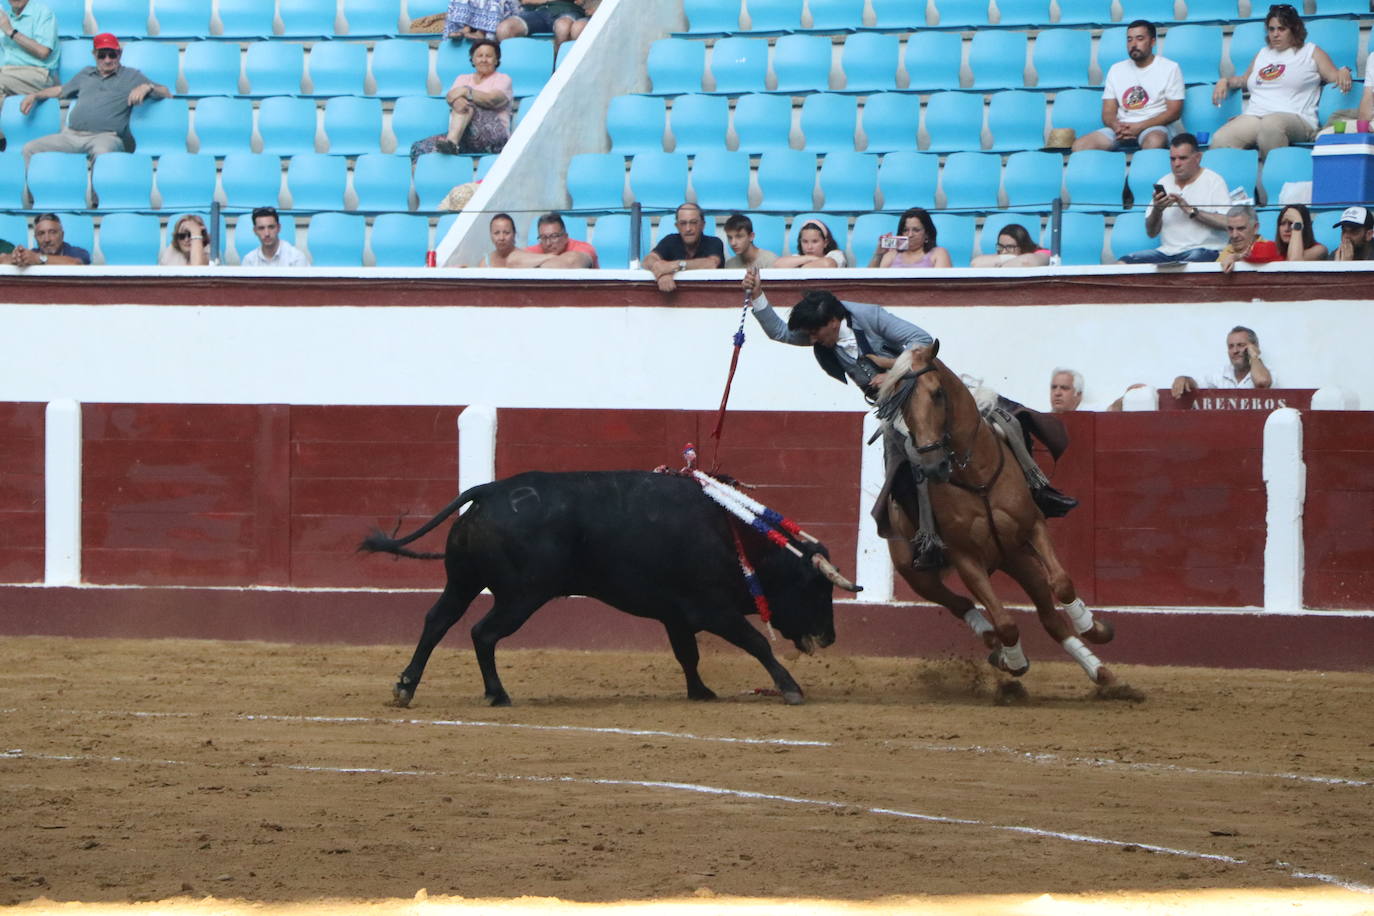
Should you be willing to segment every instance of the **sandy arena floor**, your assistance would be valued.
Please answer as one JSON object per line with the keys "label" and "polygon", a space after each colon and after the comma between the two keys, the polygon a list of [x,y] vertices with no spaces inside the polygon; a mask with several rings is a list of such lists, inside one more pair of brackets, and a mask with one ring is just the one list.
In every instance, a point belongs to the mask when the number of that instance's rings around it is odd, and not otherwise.
{"label": "sandy arena floor", "polygon": [[413,899],[540,897],[582,902],[695,900],[706,913],[724,897],[875,903],[944,913],[966,894],[1007,895],[998,902],[964,903],[964,912],[1049,912],[1047,894],[1065,902],[1053,912],[1105,912],[1091,901],[1152,901],[1149,912],[1191,912],[1203,900],[1233,912],[1242,891],[1272,891],[1244,906],[1246,912],[1374,913],[1374,675],[1119,667],[1149,697],[1143,704],[1099,701],[1076,665],[1038,662],[1024,680],[1032,697],[1025,706],[994,705],[992,672],[984,663],[817,656],[785,662],[809,693],[802,708],[753,692],[770,681],[755,661],[704,636],[703,677],[723,698],[715,703],[687,702],[670,652],[640,654],[510,651],[497,654],[514,707],[488,709],[470,652],[439,649],[408,711],[386,705],[409,648],[15,638],[0,639],[0,905],[190,900],[242,901],[275,911],[333,900],[319,912],[382,911],[364,904],[410,901],[389,912],[418,912]]}

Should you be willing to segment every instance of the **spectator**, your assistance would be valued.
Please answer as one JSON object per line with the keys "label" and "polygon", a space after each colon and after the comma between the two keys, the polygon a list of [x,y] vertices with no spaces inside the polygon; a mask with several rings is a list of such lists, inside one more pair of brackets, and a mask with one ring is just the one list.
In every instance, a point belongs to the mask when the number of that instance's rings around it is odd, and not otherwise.
{"label": "spectator", "polygon": [[478,267],[502,268],[512,266],[506,261],[515,250],[516,228],[512,217],[505,213],[499,213],[491,217],[489,224],[489,233],[494,249],[479,262]]}
{"label": "spectator", "polygon": [[[0,5],[0,105],[8,95],[23,95],[40,91],[54,84],[60,61],[60,51],[56,18],[51,9],[36,0],[10,0],[11,14]],[[0,131],[0,150],[6,148],[4,134]]]}
{"label": "spectator", "polygon": [[39,99],[78,97],[80,103],[70,110],[67,122],[60,132],[28,141],[23,150],[26,161],[35,153],[49,151],[95,155],[134,148],[134,141],[129,131],[130,111],[149,97],[166,98],[173,94],[167,87],[153,82],[137,69],[120,66],[121,45],[113,34],[103,33],[93,37],[93,50],[97,65],[82,69],[65,84],[48,88],[24,97],[19,111],[27,116]]}
{"label": "spectator", "polygon": [[209,266],[209,233],[203,220],[198,215],[188,214],[177,220],[168,245],[159,252],[158,261],[159,266]]}
{"label": "spectator", "polygon": [[306,267],[311,265],[306,255],[290,243],[280,238],[280,224],[277,210],[272,207],[259,207],[251,212],[253,230],[260,243],[260,247],[254,249],[242,258],[241,265],[247,267]]}
{"label": "spectator", "polygon": [[724,225],[726,236],[734,255],[723,263],[725,268],[765,268],[773,266],[778,256],[772,251],[758,248],[755,244],[755,235],[752,222],[749,217],[735,212],[728,218]]}
{"label": "spectator", "polygon": [[1102,128],[1077,139],[1071,148],[1074,152],[1091,149],[1116,150],[1126,144],[1142,148],[1165,148],[1169,139],[1169,125],[1175,123],[1182,113],[1185,88],[1180,66],[1172,60],[1155,54],[1156,28],[1152,22],[1142,19],[1131,22],[1127,29],[1126,44],[1128,58],[1112,65],[1105,80],[1102,105]]}
{"label": "spectator", "polygon": [[1160,239],[1160,247],[1130,253],[1120,259],[1121,263],[1136,264],[1215,261],[1226,240],[1224,214],[1229,204],[1229,196],[1224,179],[1217,173],[1201,166],[1202,156],[1195,137],[1189,133],[1179,133],[1170,143],[1171,173],[1162,177],[1156,185],[1152,203],[1146,215],[1145,226],[1148,236]]}
{"label": "spectator", "polygon": [[1052,374],[1050,388],[1050,410],[1055,413],[1065,413],[1077,410],[1083,398],[1084,380],[1083,375],[1075,370],[1064,368],[1056,368]]}
{"label": "spectator", "polygon": [[1270,7],[1266,17],[1267,43],[1256,55],[1245,73],[1220,79],[1214,88],[1213,103],[1219,106],[1233,88],[1248,87],[1249,98],[1243,113],[1222,126],[1211,138],[1212,147],[1257,148],[1262,158],[1270,149],[1313,140],[1318,130],[1317,114],[1322,83],[1335,83],[1342,93],[1348,91],[1353,84],[1350,66],[1336,68],[1327,53],[1307,40],[1307,29],[1293,6],[1279,3]]}
{"label": "spectator", "polygon": [[1364,89],[1357,113],[1357,119],[1368,122],[1374,119],[1374,51],[1371,51],[1366,61]]}
{"label": "spectator", "polygon": [[450,39],[470,39],[474,41],[494,38],[498,26],[501,21],[516,14],[520,7],[518,0],[450,0],[444,24],[444,37]]}
{"label": "spectator", "polygon": [[414,142],[409,152],[413,164],[420,155],[435,152],[451,155],[500,153],[510,136],[513,87],[510,75],[497,72],[501,57],[499,45],[494,41],[483,39],[472,43],[469,54],[475,72],[460,74],[455,80],[445,97],[451,109],[448,132]]}
{"label": "spectator", "polygon": [[[925,209],[917,207],[906,210],[899,218],[897,235],[885,234],[879,237],[879,242],[869,263],[869,268],[919,268],[923,267],[946,268],[953,266],[948,250],[937,245],[937,230],[929,214]],[[915,257],[912,252],[921,252],[921,257]]]}
{"label": "spectator", "polygon": [[1308,208],[1301,204],[1291,204],[1282,208],[1277,219],[1276,232],[1276,242],[1280,258],[1286,260],[1325,260],[1329,254],[1326,246],[1316,241]]}
{"label": "spectator", "polygon": [[1236,326],[1227,336],[1228,365],[1218,373],[1204,375],[1201,387],[1192,376],[1180,376],[1175,379],[1172,386],[1173,397],[1177,398],[1200,387],[1216,389],[1260,389],[1273,387],[1273,376],[1261,358],[1257,335],[1253,330],[1243,326]]}
{"label": "spectator", "polygon": [[574,40],[582,33],[587,15],[583,3],[578,0],[521,0],[519,10],[499,23],[496,34],[497,40],[530,35],[553,34],[555,50],[565,40]]}
{"label": "spectator", "polygon": [[36,248],[29,249],[20,244],[16,244],[11,254],[11,264],[22,267],[42,265],[90,265],[91,257],[88,251],[65,242],[64,230],[60,219],[56,214],[48,213],[39,216],[34,220],[33,229]]}
{"label": "spectator", "polygon": [[1333,261],[1374,260],[1374,212],[1363,206],[1351,206],[1344,211],[1335,226],[1341,230],[1341,242],[1332,256]]}
{"label": "spectator", "polygon": [[819,219],[807,219],[799,230],[796,245],[798,254],[778,257],[771,266],[778,268],[842,268],[848,266],[844,251],[839,248],[827,226]]}
{"label": "spectator", "polygon": [[1050,261],[1050,251],[1041,248],[1031,237],[1027,229],[1019,224],[1011,223],[1002,228],[997,236],[996,253],[975,256],[971,261],[971,266],[985,268],[1012,267],[1035,267],[1048,265]]}
{"label": "spectator", "polygon": [[654,275],[659,289],[664,292],[672,292],[676,288],[674,274],[684,270],[720,268],[724,262],[724,246],[719,237],[704,235],[704,213],[695,203],[684,203],[676,210],[675,225],[679,232],[665,235],[644,259],[642,266]]}
{"label": "spectator", "polygon": [[599,267],[597,255],[594,247],[585,241],[570,239],[561,215],[551,211],[538,219],[538,244],[509,253],[505,258],[505,266],[515,268],[582,269]]}
{"label": "spectator", "polygon": [[1218,258],[1223,271],[1230,272],[1237,261],[1242,260],[1248,263],[1261,264],[1283,259],[1275,243],[1259,236],[1259,219],[1253,207],[1246,205],[1238,205],[1230,208],[1226,217],[1229,242],[1221,251]]}
{"label": "spectator", "polygon": [[13,264],[13,253],[15,249],[15,245],[6,239],[0,238],[0,265],[8,265]]}

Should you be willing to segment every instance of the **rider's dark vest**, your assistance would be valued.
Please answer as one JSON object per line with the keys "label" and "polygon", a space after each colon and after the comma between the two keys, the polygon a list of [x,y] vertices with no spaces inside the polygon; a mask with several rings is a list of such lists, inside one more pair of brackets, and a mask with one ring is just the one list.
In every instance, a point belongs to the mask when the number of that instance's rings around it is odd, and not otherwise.
{"label": "rider's dark vest", "polygon": [[[849,379],[840,361],[836,355],[834,349],[815,344],[813,350],[816,360],[825,372],[843,384]],[[873,348],[864,332],[860,329],[853,326],[852,316],[847,315],[845,321],[854,333],[860,357],[875,353],[894,359],[901,354],[901,350],[885,345],[880,349]],[[875,374],[880,371],[875,368]]]}

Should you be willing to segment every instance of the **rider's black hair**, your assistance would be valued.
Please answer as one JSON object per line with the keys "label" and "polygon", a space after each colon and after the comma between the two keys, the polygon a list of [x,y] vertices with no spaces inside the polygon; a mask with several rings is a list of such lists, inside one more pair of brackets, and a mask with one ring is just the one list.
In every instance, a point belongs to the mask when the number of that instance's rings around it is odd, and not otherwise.
{"label": "rider's black hair", "polygon": [[791,311],[788,321],[789,330],[813,331],[820,328],[836,318],[843,320],[847,318],[849,314],[842,303],[830,292],[822,290],[814,290],[806,293]]}

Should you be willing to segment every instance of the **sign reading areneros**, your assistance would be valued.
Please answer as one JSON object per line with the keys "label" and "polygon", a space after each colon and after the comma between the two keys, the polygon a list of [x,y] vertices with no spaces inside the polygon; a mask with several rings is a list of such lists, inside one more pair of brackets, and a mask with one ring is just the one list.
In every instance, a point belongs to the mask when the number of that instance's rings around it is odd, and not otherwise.
{"label": "sign reading areneros", "polygon": [[1224,411],[1262,410],[1269,411],[1285,407],[1308,409],[1316,389],[1199,389],[1185,394],[1179,399],[1174,398],[1170,389],[1159,389],[1158,406],[1159,410],[1179,410],[1184,409]]}

